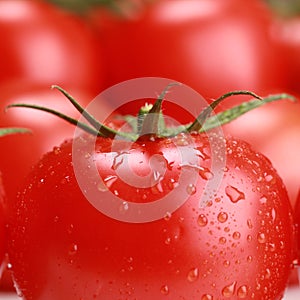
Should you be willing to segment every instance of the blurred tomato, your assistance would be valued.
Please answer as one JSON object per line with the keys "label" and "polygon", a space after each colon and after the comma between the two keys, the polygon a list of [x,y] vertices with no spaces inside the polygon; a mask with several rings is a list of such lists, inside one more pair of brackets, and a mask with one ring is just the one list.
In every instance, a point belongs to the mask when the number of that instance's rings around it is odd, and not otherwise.
{"label": "blurred tomato", "polygon": [[134,13],[129,17],[119,17],[101,9],[92,12],[91,17],[92,21],[98,29],[98,34],[103,46],[105,61],[105,84],[108,86],[127,79],[146,76],[157,76],[169,78],[185,83],[199,92],[206,98],[215,98],[231,90],[246,89],[259,93],[267,89],[277,88],[283,84],[285,77],[281,61],[278,57],[280,49],[272,43],[269,30],[271,25],[272,15],[269,9],[260,0],[248,2],[235,0],[224,1],[218,0],[160,0],[153,3]]}
{"label": "blurred tomato", "polygon": [[102,77],[101,73],[100,48],[95,39],[92,30],[78,17],[62,10],[45,2],[36,0],[2,0],[0,3],[0,35],[2,41],[0,45],[0,84],[13,79],[24,79],[47,84],[57,84],[65,86],[75,86],[89,89],[95,92],[100,92]]}
{"label": "blurred tomato", "polygon": [[274,39],[284,50],[287,68],[287,87],[288,89],[297,93],[300,93],[300,86],[299,82],[300,74],[300,16],[296,17],[279,19],[275,23],[273,33]]}
{"label": "blurred tomato", "polygon": [[[35,162],[46,152],[52,150],[53,146],[67,138],[73,138],[74,127],[62,120],[52,115],[30,109],[22,108],[12,108],[5,112],[4,109],[7,105],[14,103],[32,103],[53,108],[72,117],[78,118],[79,114],[62,94],[56,90],[51,90],[50,87],[40,86],[33,83],[19,83],[10,85],[0,88],[1,101],[0,110],[0,127],[10,127],[14,126],[30,128],[33,134],[13,135],[5,136],[0,139],[0,155],[5,158],[0,161],[0,168],[3,174],[3,180],[5,185],[8,198],[14,197],[21,180]],[[92,95],[85,91],[78,89],[73,89],[68,91],[85,106],[93,99]],[[105,103],[101,107],[103,115],[105,116],[107,107]]]}
{"label": "blurred tomato", "polygon": [[295,205],[297,195],[299,187],[299,174],[300,158],[299,154],[300,144],[300,103],[293,103],[286,100],[281,102],[271,103],[249,112],[235,120],[231,123],[224,126],[224,131],[236,137],[241,138],[251,143],[256,150],[261,152],[269,158],[283,180],[288,190],[292,205]]}

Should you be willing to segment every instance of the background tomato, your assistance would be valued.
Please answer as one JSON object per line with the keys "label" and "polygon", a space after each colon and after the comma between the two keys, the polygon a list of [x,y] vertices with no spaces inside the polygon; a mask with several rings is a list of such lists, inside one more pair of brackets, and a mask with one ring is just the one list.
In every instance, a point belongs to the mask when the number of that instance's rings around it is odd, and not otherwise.
{"label": "background tomato", "polygon": [[95,39],[91,29],[81,18],[58,8],[44,1],[32,0],[2,0],[0,3],[0,35],[2,39],[0,46],[0,84],[13,80],[23,80],[41,83],[48,85],[57,84],[66,87],[76,86],[78,88],[84,88],[92,92],[98,93],[101,86],[102,79],[100,47]]}
{"label": "background tomato", "polygon": [[285,78],[284,65],[280,54],[281,49],[274,44],[270,37],[270,32],[272,13],[262,1],[252,1],[246,4],[242,1],[234,0],[227,1],[213,0],[187,0],[181,1],[161,0],[145,6],[126,19],[101,9],[92,11],[90,17],[99,30],[98,35],[103,47],[103,54],[105,58],[105,85],[110,86],[121,81],[137,77],[150,76],[157,76],[169,78],[187,84],[208,98],[216,98],[230,90],[245,89],[260,93],[266,90],[278,89],[284,84]]}
{"label": "background tomato", "polygon": [[300,14],[293,17],[287,17],[283,18],[278,17],[274,24],[273,35],[275,42],[279,44],[283,49],[285,56],[287,71],[287,87],[289,90],[298,94],[300,93],[300,87],[299,83],[300,73],[300,20]]}

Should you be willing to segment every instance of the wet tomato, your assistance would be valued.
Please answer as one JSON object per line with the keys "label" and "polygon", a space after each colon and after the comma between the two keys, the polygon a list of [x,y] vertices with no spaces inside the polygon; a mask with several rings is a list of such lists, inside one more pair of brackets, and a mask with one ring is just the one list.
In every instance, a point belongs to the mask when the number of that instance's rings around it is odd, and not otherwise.
{"label": "wet tomato", "polygon": [[283,296],[291,269],[293,257],[294,228],[290,203],[283,183],[268,159],[252,149],[248,143],[232,138],[225,138],[214,131],[199,133],[192,130],[164,136],[145,131],[150,117],[146,115],[138,139],[131,139],[127,132],[114,135],[112,131],[92,131],[65,142],[46,154],[33,168],[16,200],[10,208],[9,224],[9,254],[12,265],[12,271],[19,294],[28,300],[99,299],[137,299],[141,300],[164,299],[257,299],[279,299]]}

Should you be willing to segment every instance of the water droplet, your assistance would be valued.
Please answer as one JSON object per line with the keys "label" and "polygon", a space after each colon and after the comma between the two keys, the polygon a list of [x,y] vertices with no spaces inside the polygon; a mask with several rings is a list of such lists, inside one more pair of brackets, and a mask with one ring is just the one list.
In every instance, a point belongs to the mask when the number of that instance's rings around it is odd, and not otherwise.
{"label": "water droplet", "polygon": [[207,180],[209,180],[213,178],[214,176],[212,172],[207,168],[202,168],[202,166],[199,170],[199,175],[200,175],[202,179]]}
{"label": "water droplet", "polygon": [[164,220],[169,221],[171,218],[172,214],[170,212],[166,212],[165,217],[164,215]]}
{"label": "water droplet", "polygon": [[118,179],[117,176],[113,175],[111,175],[107,176],[104,180],[104,182],[108,188],[110,188],[114,182]]}
{"label": "water droplet", "polygon": [[260,203],[262,204],[266,204],[267,202],[267,198],[264,196],[260,198]]}
{"label": "water droplet", "polygon": [[204,214],[200,214],[198,217],[198,218],[197,222],[199,226],[203,227],[207,225],[208,224],[208,220],[206,216]]}
{"label": "water droplet", "polygon": [[247,219],[247,225],[249,229],[252,229],[253,227],[252,220],[251,219]]}
{"label": "water droplet", "polygon": [[223,223],[227,221],[228,219],[228,214],[225,212],[221,212],[219,213],[217,218],[219,222]]}
{"label": "water droplet", "polygon": [[240,232],[234,232],[232,236],[233,238],[233,239],[237,240],[240,239],[241,235]]}
{"label": "water droplet", "polygon": [[213,300],[213,296],[209,294],[204,294],[203,296],[202,294],[201,300]]}
{"label": "water droplet", "polygon": [[274,220],[275,222],[276,216],[276,212],[275,208],[272,208],[271,214],[273,222]]}
{"label": "water droplet", "polygon": [[222,291],[222,295],[227,298],[229,298],[233,296],[235,292],[236,284],[236,282],[235,282],[231,283],[231,284],[224,287]]}
{"label": "water droplet", "polygon": [[220,245],[221,244],[225,244],[227,240],[226,239],[225,237],[220,237],[219,240]]}
{"label": "water droplet", "polygon": [[248,293],[248,287],[245,285],[241,286],[240,286],[237,291],[238,298],[243,299],[247,297]]}
{"label": "water droplet", "polygon": [[123,201],[121,205],[120,206],[119,210],[122,214],[122,211],[124,213],[128,211],[129,207],[129,205],[127,201]]}
{"label": "water droplet", "polygon": [[61,148],[59,147],[55,147],[53,148],[53,152],[55,155],[59,155],[57,154],[61,153]]}
{"label": "water droplet", "polygon": [[266,242],[266,237],[264,233],[259,233],[257,237],[258,242],[261,243],[261,244]]}
{"label": "water droplet", "polygon": [[163,295],[168,295],[169,293],[169,287],[167,285],[163,285],[160,290]]}
{"label": "water droplet", "polygon": [[176,136],[174,141],[177,146],[185,146],[189,145],[189,141],[186,134],[185,133],[181,133],[177,135]]}
{"label": "water droplet", "polygon": [[165,244],[168,245],[172,244],[171,243],[171,238],[169,237],[168,236],[165,240]]}
{"label": "water droplet", "polygon": [[267,182],[271,182],[273,180],[273,176],[269,174],[265,176],[265,179]]}
{"label": "water droplet", "polygon": [[253,258],[250,254],[247,258],[247,262],[250,263],[253,261]]}
{"label": "water droplet", "polygon": [[194,268],[190,270],[188,274],[188,278],[187,276],[189,282],[193,282],[197,280],[199,276],[199,272],[198,268]]}
{"label": "water droplet", "polygon": [[186,189],[187,193],[190,195],[194,195],[195,194],[197,190],[195,185],[193,184],[189,184]]}
{"label": "water droplet", "polygon": [[225,267],[229,267],[230,265],[230,261],[226,260],[223,262],[223,264]]}
{"label": "water droplet", "polygon": [[77,253],[78,249],[78,245],[74,243],[70,246],[69,251],[69,255],[75,255]]}
{"label": "water droplet", "polygon": [[241,200],[243,200],[245,199],[245,195],[244,193],[240,191],[236,188],[232,186],[228,186],[225,188],[225,192],[226,194],[233,203],[235,203]]}

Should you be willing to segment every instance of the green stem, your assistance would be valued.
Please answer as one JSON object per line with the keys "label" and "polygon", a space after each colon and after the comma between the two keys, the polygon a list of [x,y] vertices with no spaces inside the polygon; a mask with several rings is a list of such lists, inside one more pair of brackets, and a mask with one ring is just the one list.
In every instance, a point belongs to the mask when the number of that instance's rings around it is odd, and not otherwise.
{"label": "green stem", "polygon": [[285,99],[295,102],[298,100],[295,97],[289,94],[283,93],[281,94],[271,95],[260,100],[256,100],[256,99],[245,102],[230,109],[226,110],[208,118],[200,130],[202,132],[210,130],[219,126],[225,125],[230,122],[244,114],[250,111],[266,104],[272,102]]}
{"label": "green stem", "polygon": [[188,128],[188,132],[199,132],[205,122],[211,114],[214,109],[223,101],[227,98],[232,96],[239,95],[248,95],[252,96],[257,99],[262,100],[262,98],[252,92],[244,90],[240,90],[236,91],[233,91],[225,94],[221,96],[202,111],[198,117],[195,120]]}
{"label": "green stem", "polygon": [[142,136],[148,134],[156,136],[158,135],[159,131],[163,131],[165,128],[165,124],[163,116],[161,106],[162,108],[162,103],[166,95],[173,86],[177,86],[181,84],[179,83],[175,82],[167,85],[167,86],[158,97],[156,101],[152,107],[150,107],[150,109],[148,113],[143,112],[145,111],[140,112],[139,116],[140,118],[139,122],[143,121],[141,126],[140,124],[141,131],[140,129],[139,135]]}

